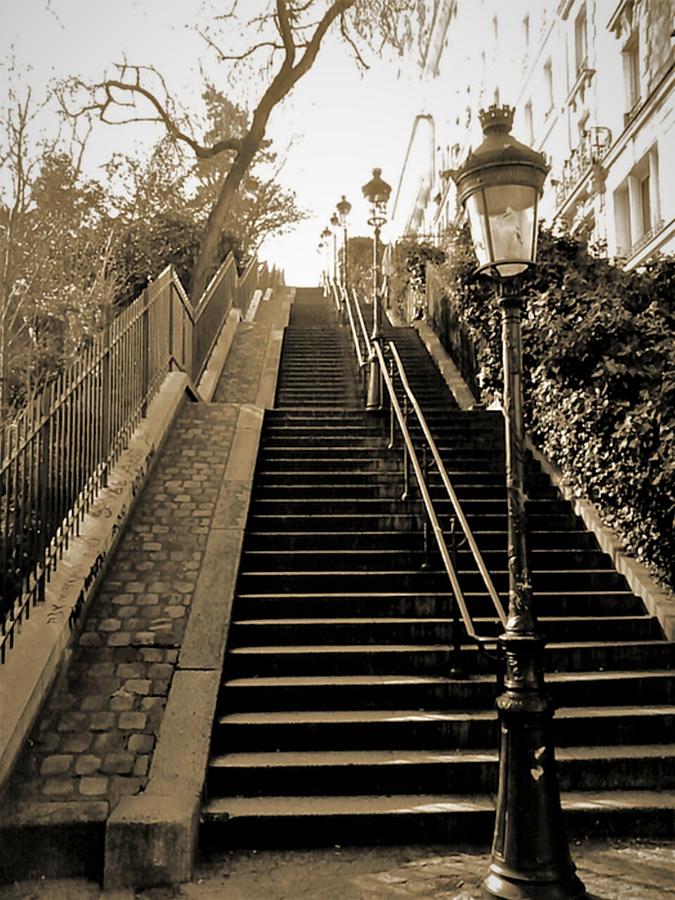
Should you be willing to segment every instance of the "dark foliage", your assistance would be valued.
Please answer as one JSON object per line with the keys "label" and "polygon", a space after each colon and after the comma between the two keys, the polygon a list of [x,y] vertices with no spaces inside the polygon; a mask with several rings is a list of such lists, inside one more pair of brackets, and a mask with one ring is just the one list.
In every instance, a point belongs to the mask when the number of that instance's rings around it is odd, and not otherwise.
{"label": "dark foliage", "polygon": [[[639,272],[628,272],[593,254],[584,241],[543,230],[541,234],[537,267],[522,276],[519,285],[526,301],[523,328],[527,423],[533,439],[551,457],[580,496],[587,496],[622,537],[628,550],[651,565],[673,587],[675,580],[675,259],[665,258],[652,263]],[[467,229],[451,233],[449,259],[437,272],[444,287],[444,298],[454,319],[473,342],[483,400],[488,402],[501,394],[501,320],[490,280],[473,277],[475,263]]]}

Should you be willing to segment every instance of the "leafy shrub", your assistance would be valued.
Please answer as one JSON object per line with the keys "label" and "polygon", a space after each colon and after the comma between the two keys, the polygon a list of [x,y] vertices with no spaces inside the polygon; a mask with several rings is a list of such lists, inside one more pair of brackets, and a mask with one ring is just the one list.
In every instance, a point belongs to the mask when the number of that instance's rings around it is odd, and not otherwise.
{"label": "leafy shrub", "polygon": [[[672,588],[675,576],[675,260],[667,257],[647,265],[641,272],[627,272],[594,254],[583,240],[542,230],[537,266],[516,282],[525,299],[523,330],[527,426],[535,442],[556,463],[578,495],[588,497],[623,538],[627,550],[649,564]],[[485,403],[501,395],[501,319],[492,283],[473,276],[475,265],[467,228],[449,233],[449,259],[437,270],[451,314],[473,342],[478,367],[477,380]]]}

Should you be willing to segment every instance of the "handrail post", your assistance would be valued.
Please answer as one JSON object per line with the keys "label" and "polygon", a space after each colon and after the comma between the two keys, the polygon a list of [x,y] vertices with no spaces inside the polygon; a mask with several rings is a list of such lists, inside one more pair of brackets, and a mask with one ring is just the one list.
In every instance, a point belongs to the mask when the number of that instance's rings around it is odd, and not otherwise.
{"label": "handrail post", "polygon": [[[389,438],[388,449],[393,449],[395,445],[395,413],[393,405],[390,400],[389,407]],[[394,377],[394,359],[390,355],[389,364],[389,373],[393,384]]]}
{"label": "handrail post", "polygon": [[[425,569],[429,568],[429,520],[427,515],[425,514],[423,526],[423,559],[422,568]],[[428,453],[426,443],[424,443],[422,449],[423,454],[422,463],[422,471],[425,484],[428,484]]]}
{"label": "handrail post", "polygon": [[[404,488],[401,496],[401,500],[405,500],[408,498],[409,488],[409,456],[406,442],[404,440],[403,445],[403,484]],[[407,429],[408,415],[408,403],[407,396],[404,396],[403,416],[405,426]]]}
{"label": "handrail post", "polygon": [[[462,640],[459,611],[458,606],[454,598],[451,599],[452,611],[452,658],[450,672],[450,677],[459,678],[464,676],[463,669],[461,663],[461,646]],[[457,572],[457,551],[456,528],[456,518],[452,515],[450,529],[450,554],[453,567]]]}
{"label": "handrail post", "polygon": [[108,306],[105,312],[105,323],[103,339],[103,346],[101,376],[101,441],[103,465],[102,482],[103,487],[108,487],[109,468],[107,461],[110,453],[111,443],[111,362],[112,344],[111,340],[112,324],[112,307]]}

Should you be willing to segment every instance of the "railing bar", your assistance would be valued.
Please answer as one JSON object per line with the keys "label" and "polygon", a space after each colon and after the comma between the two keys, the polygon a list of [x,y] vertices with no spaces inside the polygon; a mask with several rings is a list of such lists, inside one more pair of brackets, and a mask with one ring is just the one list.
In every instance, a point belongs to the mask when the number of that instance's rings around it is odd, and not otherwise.
{"label": "railing bar", "polygon": [[503,625],[506,625],[506,616],[500,599],[495,588],[467,520],[462,509],[434,439],[428,427],[426,420],[417,400],[409,384],[400,356],[394,343],[389,341],[388,346],[396,362],[402,385],[414,409],[428,445],[431,449],[434,460],[454,509],[494,606]]}
{"label": "railing bar", "polygon": [[354,289],[352,287],[352,293],[356,306],[358,316],[360,323],[361,330],[366,348],[370,348],[370,337],[368,333],[360,303]]}
{"label": "railing bar", "polygon": [[359,342],[348,292],[343,290],[343,296],[345,299],[345,304],[347,311],[348,317],[358,363],[360,369],[364,365],[364,361]]}
{"label": "railing bar", "polygon": [[417,454],[408,429],[405,423],[398,399],[386,366],[381,347],[377,342],[373,342],[374,350],[378,357],[383,378],[390,396],[390,401],[394,407],[399,426],[420,490],[427,514],[431,522],[435,537],[457,602],[460,608],[467,632],[471,638],[478,638],[462,592],[461,587],[452,563],[443,532],[434,509],[432,501],[425,482]]}
{"label": "railing bar", "polygon": [[35,420],[37,413],[35,405],[31,403],[30,419],[31,417],[30,430],[31,434],[30,447],[29,477],[27,487],[28,499],[28,532],[29,554],[29,567],[32,573],[35,569],[36,553],[39,537],[38,498],[38,447],[39,433],[35,431]]}

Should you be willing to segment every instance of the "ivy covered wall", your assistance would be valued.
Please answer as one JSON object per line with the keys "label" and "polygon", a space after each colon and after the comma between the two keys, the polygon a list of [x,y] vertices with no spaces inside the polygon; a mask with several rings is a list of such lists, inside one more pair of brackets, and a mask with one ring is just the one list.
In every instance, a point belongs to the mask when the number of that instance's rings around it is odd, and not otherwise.
{"label": "ivy covered wall", "polygon": [[[628,273],[592,252],[584,241],[567,235],[557,236],[545,230],[541,232],[537,267],[519,278],[526,303],[523,324],[527,426],[535,443],[556,463],[579,497],[587,497],[598,507],[606,522],[622,536],[626,550],[648,564],[671,587],[675,586],[675,259],[665,258],[649,265],[643,271]],[[433,297],[429,314],[433,326],[482,401],[488,403],[501,396],[501,321],[491,281],[473,275],[476,263],[466,228],[452,231],[447,237],[445,261],[428,264],[427,289]]]}

